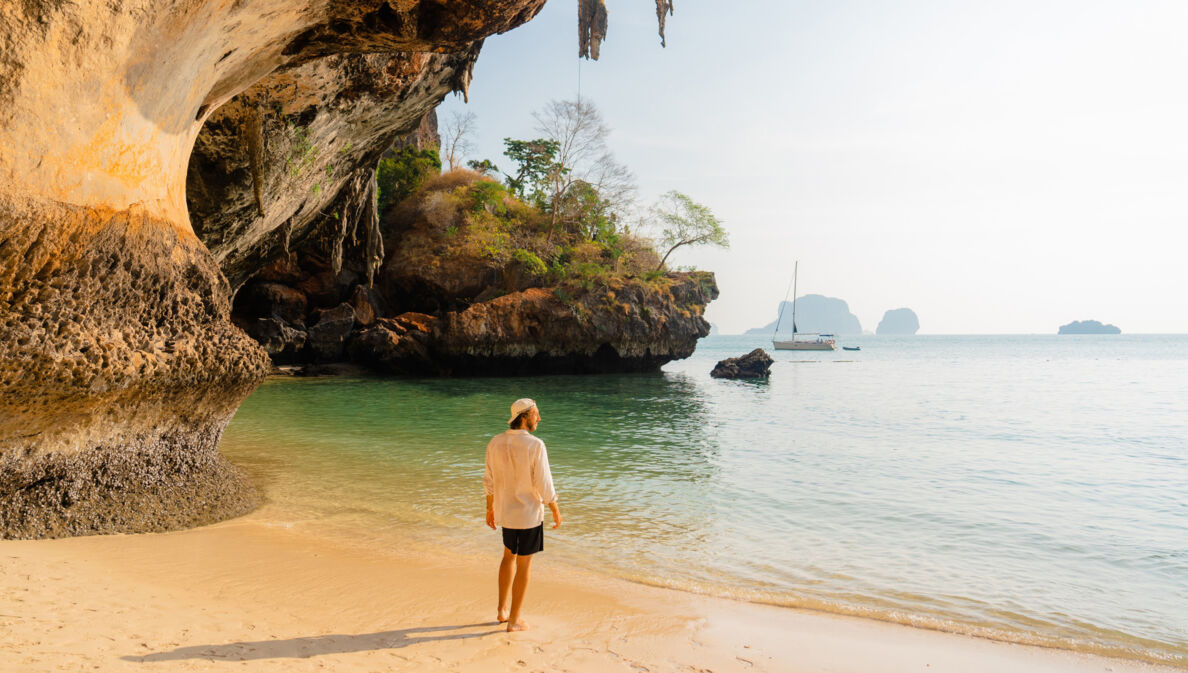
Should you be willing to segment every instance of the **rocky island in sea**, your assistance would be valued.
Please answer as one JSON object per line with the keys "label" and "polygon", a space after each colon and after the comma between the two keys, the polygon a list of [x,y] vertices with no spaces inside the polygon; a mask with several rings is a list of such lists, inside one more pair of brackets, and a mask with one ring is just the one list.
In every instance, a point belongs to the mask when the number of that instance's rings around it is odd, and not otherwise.
{"label": "rocky island in sea", "polygon": [[1111,324],[1104,324],[1095,320],[1086,320],[1084,321],[1076,321],[1060,326],[1057,333],[1061,335],[1088,334],[1121,334],[1121,329]]}
{"label": "rocky island in sea", "polygon": [[[863,332],[858,318],[849,310],[848,303],[841,299],[814,294],[798,297],[796,301],[796,322],[799,333],[825,333],[839,335],[857,335]],[[792,333],[792,302],[782,301],[777,308],[777,318],[765,326],[746,330],[745,335],[771,335],[776,328],[778,320],[780,333]]]}
{"label": "rocky island in sea", "polygon": [[876,328],[876,335],[915,335],[919,329],[919,321],[917,315],[909,308],[889,309]]}

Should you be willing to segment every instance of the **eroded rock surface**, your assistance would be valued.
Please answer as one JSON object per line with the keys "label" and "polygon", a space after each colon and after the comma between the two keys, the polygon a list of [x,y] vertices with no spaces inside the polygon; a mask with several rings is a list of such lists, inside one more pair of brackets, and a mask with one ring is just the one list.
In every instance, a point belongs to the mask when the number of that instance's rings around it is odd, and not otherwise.
{"label": "eroded rock surface", "polygon": [[473,304],[464,310],[446,312],[439,317],[413,313],[401,314],[391,321],[380,321],[360,333],[350,345],[351,361],[395,374],[493,375],[573,374],[654,371],[665,363],[691,355],[698,340],[708,334],[709,326],[702,316],[705,305],[719,295],[712,273],[706,272],[673,273],[655,282],[629,281],[607,290],[596,290],[571,298],[548,288],[531,288]]}
{"label": "eroded rock surface", "polygon": [[[0,351],[0,537],[26,537],[164,529],[216,520],[245,511],[255,498],[245,479],[218,455],[217,442],[236,407],[264,376],[268,363],[265,351],[229,322],[229,287],[212,255],[193,233],[186,207],[186,175],[198,131],[232,98],[261,83],[223,117],[247,150],[248,196],[232,189],[211,197],[236,205],[224,225],[239,228],[214,247],[233,276],[276,243],[277,230],[328,204],[318,195],[348,181],[343,207],[352,222],[364,222],[369,180],[359,171],[386,136],[416,123],[448,89],[464,86],[478,41],[531,19],[544,0],[492,0],[483,3],[357,0],[329,3],[265,0],[249,3],[194,0],[61,3],[48,0],[0,0]],[[301,78],[323,72],[359,74],[335,91],[304,87]],[[385,127],[373,113],[382,87],[388,96],[410,100]],[[244,153],[225,146],[228,173],[243,170]],[[271,96],[285,86],[294,95],[276,109]],[[312,175],[325,170],[326,182],[315,190]],[[282,155],[289,159],[282,169],[265,163]],[[265,135],[282,121],[284,138]],[[340,53],[386,53],[390,56],[334,56]],[[343,118],[323,117],[323,110],[342,111]],[[258,216],[240,219],[254,207]]]}
{"label": "eroded rock surface", "polygon": [[767,379],[770,375],[770,368],[774,361],[772,357],[761,348],[757,348],[745,355],[733,358],[728,358],[718,362],[710,373],[711,377],[730,379]]}
{"label": "eroded rock surface", "polygon": [[195,231],[212,252],[234,288],[266,264],[317,235],[328,238],[326,248],[337,251],[340,265],[344,250],[352,244],[377,267],[383,256],[374,208],[374,170],[381,153],[433,116],[431,111],[450,91],[463,91],[478,53],[477,47],[460,54],[355,54],[329,57],[272,74],[213,113],[197,138],[187,180],[188,201]]}

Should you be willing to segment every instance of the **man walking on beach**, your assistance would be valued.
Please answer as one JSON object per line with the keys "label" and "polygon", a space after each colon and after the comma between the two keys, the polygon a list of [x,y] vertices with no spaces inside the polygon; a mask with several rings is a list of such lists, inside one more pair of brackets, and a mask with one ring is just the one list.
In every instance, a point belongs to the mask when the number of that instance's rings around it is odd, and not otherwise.
{"label": "man walking on beach", "polygon": [[541,417],[535,401],[523,397],[512,404],[508,430],[492,438],[487,447],[483,484],[486,497],[486,524],[493,529],[501,525],[505,549],[498,574],[498,622],[506,622],[508,632],[526,630],[530,627],[520,616],[529,578],[532,555],[543,550],[543,528],[544,504],[551,510],[555,529],[561,526],[562,518],[558,505],[544,443],[530,433],[536,429]]}

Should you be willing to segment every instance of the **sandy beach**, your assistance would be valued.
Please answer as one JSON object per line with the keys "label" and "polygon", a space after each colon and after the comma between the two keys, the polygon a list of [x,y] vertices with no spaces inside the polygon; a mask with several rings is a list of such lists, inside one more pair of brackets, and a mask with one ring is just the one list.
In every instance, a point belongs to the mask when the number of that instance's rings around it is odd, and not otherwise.
{"label": "sandy beach", "polygon": [[265,520],[259,513],[215,526],[166,534],[0,542],[0,668],[4,671],[391,671],[395,670],[636,672],[821,671],[1052,671],[1172,671],[1135,662],[1004,643],[848,617],[736,602],[630,583],[569,567],[542,555],[535,564],[527,615],[533,631],[508,635],[494,621],[494,558],[461,557],[433,548],[377,550],[350,547]]}

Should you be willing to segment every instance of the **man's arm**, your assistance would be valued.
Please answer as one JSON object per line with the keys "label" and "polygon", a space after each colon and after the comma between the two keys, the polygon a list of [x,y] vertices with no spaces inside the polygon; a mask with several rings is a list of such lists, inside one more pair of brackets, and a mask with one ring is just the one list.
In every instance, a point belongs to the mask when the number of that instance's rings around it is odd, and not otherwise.
{"label": "man's arm", "polygon": [[495,529],[495,523],[493,507],[494,482],[492,464],[492,446],[494,439],[488,445],[485,460],[485,468],[483,480],[484,491],[486,498],[486,523],[490,528]]}
{"label": "man's arm", "polygon": [[534,467],[533,479],[539,491],[542,500],[551,510],[554,522],[553,529],[559,528],[562,522],[562,518],[557,501],[557,496],[554,486],[547,454],[547,450],[543,442],[540,442],[540,455]]}
{"label": "man's arm", "polygon": [[559,528],[562,524],[562,516],[557,501],[555,500],[547,504],[552,514],[554,522],[553,529]]}

